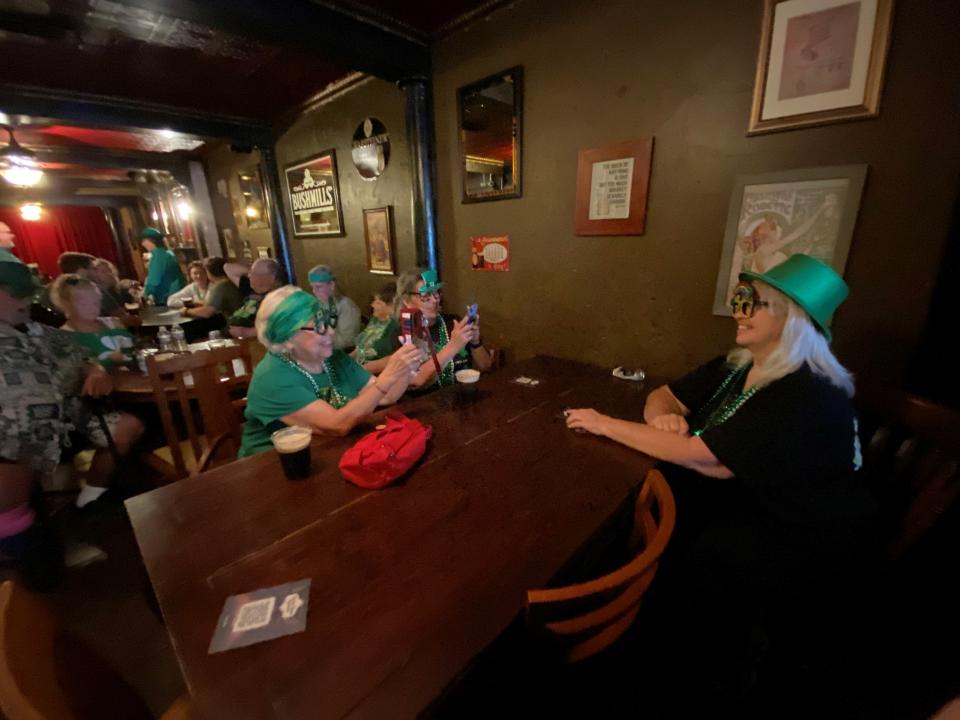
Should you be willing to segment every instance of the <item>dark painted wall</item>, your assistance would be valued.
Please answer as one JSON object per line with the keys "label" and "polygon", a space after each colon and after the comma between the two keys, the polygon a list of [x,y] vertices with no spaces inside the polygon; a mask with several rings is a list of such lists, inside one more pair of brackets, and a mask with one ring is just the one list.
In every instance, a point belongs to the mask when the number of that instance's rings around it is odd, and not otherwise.
{"label": "dark painted wall", "polygon": [[260,161],[260,156],[257,150],[247,153],[234,152],[226,143],[204,146],[201,155],[206,169],[208,190],[219,234],[224,239],[223,229],[229,229],[237,242],[236,248],[227,247],[227,255],[240,257],[241,242],[248,241],[252,259],[258,258],[258,248],[269,248],[272,257],[273,249],[272,232],[270,228],[250,228],[244,214],[245,204],[240,188],[239,177],[240,172],[256,174]]}
{"label": "dark painted wall", "polygon": [[[856,372],[895,377],[901,375],[922,330],[957,191],[960,148],[958,12],[954,3],[925,0],[898,3],[879,119],[746,138],[763,3],[702,0],[644,4],[631,0],[527,0],[441,40],[434,48],[434,98],[437,129],[439,238],[448,305],[456,310],[469,300],[481,303],[485,337],[521,356],[544,352],[610,365],[629,364],[672,376],[732,345],[733,321],[710,315],[731,188],[734,176],[812,166],[869,163],[870,170],[845,275],[853,294],[834,322],[837,355]],[[460,203],[455,97],[457,87],[517,63],[525,66],[524,195],[522,199],[466,205]],[[586,238],[572,234],[577,150],[650,134],[656,137],[646,235],[639,237]],[[468,238],[473,234],[510,234],[513,266],[508,274],[471,272]]]}
{"label": "dark painted wall", "polygon": [[[363,228],[363,209],[393,205],[398,272],[413,264],[416,258],[412,228],[412,187],[408,147],[405,134],[403,94],[393,84],[377,79],[371,79],[299,118],[277,143],[277,155],[284,192],[283,167],[331,148],[336,149],[345,237],[325,238],[294,238],[289,212],[289,202],[284,197],[287,225],[298,282],[305,285],[307,272],[314,264],[325,263],[335,268],[340,288],[368,313],[367,300],[372,293],[394,277],[368,273]],[[376,180],[363,180],[351,161],[351,145],[354,131],[368,115],[378,118],[385,124],[391,142],[389,163],[384,173]]]}

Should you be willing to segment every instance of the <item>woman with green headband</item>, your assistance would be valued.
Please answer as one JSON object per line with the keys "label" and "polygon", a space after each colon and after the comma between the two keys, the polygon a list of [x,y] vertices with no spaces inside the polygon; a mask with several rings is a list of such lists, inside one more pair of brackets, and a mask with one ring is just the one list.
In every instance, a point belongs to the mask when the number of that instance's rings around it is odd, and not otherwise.
{"label": "woman with green headband", "polygon": [[[830,267],[807,255],[795,255],[764,273],[742,272],[731,301],[737,348],[674,382],[651,391],[645,403],[643,424],[609,417],[587,408],[567,411],[567,426],[606,437],[659,459],[676,497],[678,524],[658,580],[679,626],[687,630],[696,649],[684,648],[684,657],[700,659],[712,679],[739,693],[738,685],[754,676],[767,622],[794,621],[798,607],[804,617],[816,617],[817,608],[827,611],[831,595],[838,597],[871,565],[877,507],[860,472],[861,457],[856,416],[851,401],[855,389],[851,375],[830,352],[830,321],[849,291],[845,283]],[[731,671],[731,677],[717,677],[721,667]]]}
{"label": "woman with green headband", "polygon": [[294,286],[285,286],[271,292],[263,299],[256,318],[258,337],[269,352],[255,369],[248,392],[245,425],[239,456],[244,457],[269,449],[271,433],[286,426],[298,425],[311,428],[318,433],[344,435],[379,406],[393,403],[403,394],[420,362],[418,349],[410,345],[397,351],[376,379],[344,352],[333,348],[333,335],[338,316],[327,314],[315,297]]}
{"label": "woman with green headband", "polygon": [[[439,376],[432,361],[424,363],[411,383],[411,388],[433,389],[454,384],[454,375],[457,370],[472,368],[482,371],[489,370],[492,365],[492,356],[480,341],[480,326],[479,319],[472,323],[449,314],[442,313],[442,301],[440,291],[443,286],[434,270],[415,270],[403,273],[398,280],[397,288],[405,306],[420,310],[428,326],[441,370]],[[403,307],[397,307],[398,314]]]}
{"label": "woman with green headband", "polygon": [[361,330],[362,321],[360,309],[350,298],[338,293],[335,274],[330,266],[320,264],[314,267],[309,271],[308,278],[313,294],[317,298],[327,314],[339,316],[334,337],[334,348],[340,350],[348,350],[354,348],[356,336]]}

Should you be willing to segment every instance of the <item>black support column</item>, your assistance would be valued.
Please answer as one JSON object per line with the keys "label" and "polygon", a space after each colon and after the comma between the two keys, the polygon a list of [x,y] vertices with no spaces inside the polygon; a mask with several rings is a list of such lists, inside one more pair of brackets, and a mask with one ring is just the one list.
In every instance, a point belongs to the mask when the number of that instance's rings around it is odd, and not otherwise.
{"label": "black support column", "polygon": [[413,184],[413,226],[417,252],[417,264],[431,269],[439,270],[433,181],[434,129],[432,118],[431,87],[427,77],[416,77],[402,80],[398,83],[405,96],[407,136],[411,159],[411,169]]}
{"label": "black support column", "polygon": [[267,206],[273,230],[273,238],[276,258],[283,265],[290,283],[297,284],[297,279],[285,226],[285,221],[283,209],[283,192],[273,143],[264,143],[257,146],[260,152],[261,172],[264,181]]}

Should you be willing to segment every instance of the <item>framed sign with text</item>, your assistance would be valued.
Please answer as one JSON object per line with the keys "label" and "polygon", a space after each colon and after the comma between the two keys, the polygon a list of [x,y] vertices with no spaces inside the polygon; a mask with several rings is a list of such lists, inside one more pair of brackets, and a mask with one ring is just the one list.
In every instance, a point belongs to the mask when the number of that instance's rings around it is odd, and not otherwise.
{"label": "framed sign with text", "polygon": [[341,236],[345,234],[340,201],[336,157],[334,149],[330,149],[305,160],[285,167],[284,172],[294,233],[295,237]]}
{"label": "framed sign with text", "polygon": [[575,223],[575,234],[581,236],[638,235],[644,234],[654,138],[650,137],[616,143],[602,148],[581,150],[578,159]]}

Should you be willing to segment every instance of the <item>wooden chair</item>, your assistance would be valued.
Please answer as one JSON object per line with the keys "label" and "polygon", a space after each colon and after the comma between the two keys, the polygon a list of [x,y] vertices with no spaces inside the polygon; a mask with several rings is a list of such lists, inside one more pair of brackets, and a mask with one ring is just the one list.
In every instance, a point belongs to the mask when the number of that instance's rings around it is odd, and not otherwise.
{"label": "wooden chair", "polygon": [[881,502],[886,535],[888,561],[896,563],[937,523],[942,515],[960,496],[960,412],[895,389],[867,385],[858,389],[856,400],[860,414],[864,467],[868,480]]}
{"label": "wooden chair", "polygon": [[[0,588],[0,715],[9,720],[100,720],[104,718],[149,719],[153,717],[140,697],[103,658],[60,626],[55,617],[40,599],[12,581],[5,581]],[[182,697],[163,715],[162,720],[186,720],[189,716],[189,701]]]}
{"label": "wooden chair", "polygon": [[673,532],[676,519],[676,509],[672,493],[663,475],[657,470],[650,470],[647,475],[635,505],[634,531],[641,536],[643,548],[635,558],[623,567],[598,579],[565,587],[527,591],[527,627],[545,637],[551,646],[557,646],[565,662],[573,663],[592,656],[610,645],[630,627],[638,613],[643,596],[653,579],[661,556]]}
{"label": "wooden chair", "polygon": [[[231,346],[179,355],[159,360],[152,356],[147,358],[147,370],[172,460],[172,468],[166,468],[166,473],[172,480],[200,474],[217,460],[234,460],[240,444],[241,422],[237,404],[231,393],[249,382],[252,366],[247,342]],[[186,432],[186,441],[182,445],[175,421],[172,407],[178,407]],[[190,400],[196,400],[202,422],[203,433],[199,431]],[[192,452],[192,458],[185,459],[185,444]]]}

